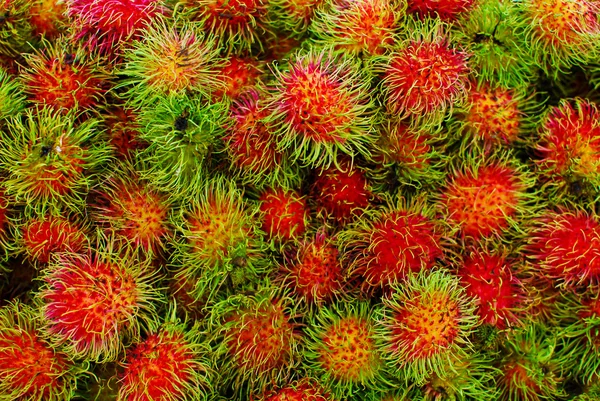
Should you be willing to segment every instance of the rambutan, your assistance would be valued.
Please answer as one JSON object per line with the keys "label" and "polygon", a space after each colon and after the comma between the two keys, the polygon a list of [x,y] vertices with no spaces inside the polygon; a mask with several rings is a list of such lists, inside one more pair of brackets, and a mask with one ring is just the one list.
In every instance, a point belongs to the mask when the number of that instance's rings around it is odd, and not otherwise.
{"label": "rambutan", "polygon": [[419,385],[424,384],[427,378],[434,374],[442,378],[447,376],[457,369],[451,361],[460,364],[462,360],[466,360],[472,349],[469,337],[478,324],[474,300],[467,296],[459,280],[441,269],[433,269],[410,274],[403,285],[391,284],[392,293],[383,297],[381,306],[377,311],[375,328],[380,349],[385,358],[395,369],[397,376],[412,380]]}
{"label": "rambutan", "polygon": [[269,24],[275,31],[284,33],[294,38],[302,38],[306,33],[314,15],[316,10],[323,6],[327,0],[269,0],[268,5],[268,9],[267,20]]}
{"label": "rambutan", "polygon": [[597,193],[600,189],[600,108],[597,104],[586,99],[575,98],[573,99],[562,99],[558,105],[549,107],[539,126],[540,139],[536,147],[540,159],[535,161],[542,174],[547,186],[558,193],[571,192],[574,200],[579,200],[588,196],[593,200],[598,197]]}
{"label": "rambutan", "polygon": [[40,336],[39,332],[41,325],[36,310],[31,306],[17,301],[8,304],[0,308],[0,400],[25,400],[63,401],[74,396],[78,378],[85,371],[85,367],[76,365],[71,361],[68,355],[55,349]]}
{"label": "rambutan", "polygon": [[305,362],[306,366],[312,374],[331,395],[335,399],[341,399],[360,392],[380,393],[385,390],[390,388],[389,378],[387,374],[386,367],[375,341],[375,325],[372,314],[372,308],[365,302],[351,301],[353,302],[338,302],[331,306],[322,306],[311,320],[306,330],[306,341]]}
{"label": "rambutan", "polygon": [[314,202],[318,215],[325,220],[332,220],[341,225],[346,223],[361,215],[364,209],[368,207],[373,196],[369,183],[368,183],[364,173],[360,168],[346,160],[336,163],[339,167],[335,166],[318,170],[312,183],[310,200]]}
{"label": "rambutan", "polygon": [[289,67],[282,71],[275,71],[275,81],[270,91],[270,96],[267,100],[267,106],[272,112],[267,119],[267,123],[276,139],[279,150],[289,150],[293,161],[297,160],[306,165],[326,167],[337,160],[338,152],[354,157],[358,154],[369,154],[368,146],[374,141],[374,111],[368,95],[369,80],[362,76],[354,62],[347,58],[338,57],[325,50],[318,51],[311,50],[294,54],[289,63]]}
{"label": "rambutan", "polygon": [[445,21],[455,21],[460,18],[463,14],[467,14],[477,1],[478,0],[407,0],[408,4],[408,7],[406,11],[409,14],[415,14],[421,18],[425,18],[429,17],[433,18],[437,17]]}
{"label": "rambutan", "polygon": [[123,78],[116,88],[123,88],[127,90],[122,96],[135,106],[140,107],[154,104],[158,98],[173,96],[186,96],[193,97],[199,95],[209,100],[216,90],[224,90],[225,86],[219,76],[221,65],[219,50],[212,37],[208,37],[200,31],[198,25],[191,22],[170,21],[165,18],[158,18],[142,31],[143,37],[133,43],[132,47],[124,52],[124,63],[119,72]]}
{"label": "rambutan", "polygon": [[346,52],[354,55],[366,57],[377,55],[381,55],[392,48],[395,43],[398,32],[406,6],[406,0],[329,0],[321,7],[317,9],[310,25],[310,32],[316,45],[321,46],[330,46],[341,52]]}
{"label": "rambutan", "polygon": [[24,89],[22,83],[3,69],[0,66],[0,127],[5,125],[5,120],[12,116],[19,115],[25,108],[25,102],[26,98],[23,89]]}
{"label": "rambutan", "polygon": [[496,236],[500,237],[510,228],[517,228],[523,216],[533,213],[532,194],[528,192],[534,185],[533,180],[520,164],[512,158],[511,153],[504,153],[499,156],[471,156],[461,162],[461,166],[455,168],[440,195],[438,205],[445,220],[454,228],[458,230],[461,238],[471,238],[477,240],[485,237]]}
{"label": "rambutan", "polygon": [[100,363],[117,360],[127,344],[138,339],[143,330],[156,328],[155,301],[162,299],[159,290],[156,286],[156,271],[152,269],[146,261],[136,257],[130,252],[124,254],[114,249],[110,239],[104,239],[95,251],[80,253],[60,253],[42,273],[41,278],[44,284],[36,296],[41,305],[41,312],[44,318],[44,332],[54,347],[62,346],[70,356]]}
{"label": "rambutan", "polygon": [[360,279],[362,288],[369,291],[377,289],[389,289],[390,285],[401,282],[409,273],[431,268],[442,256],[444,229],[432,215],[433,210],[422,198],[412,203],[400,201],[395,204],[390,201],[388,206],[368,210],[350,226],[342,230],[338,236],[342,253],[342,260],[348,267],[348,276]]}
{"label": "rambutan", "polygon": [[284,243],[302,236],[306,230],[307,222],[309,218],[309,212],[305,198],[299,192],[281,187],[275,187],[264,190],[261,194],[258,201],[261,214],[262,231],[266,233],[268,238],[279,243]]}
{"label": "rambutan", "polygon": [[380,88],[383,95],[383,102],[392,119],[410,119],[412,124],[426,126],[434,126],[442,121],[454,106],[464,101],[470,83],[468,76],[470,71],[467,61],[468,54],[452,45],[448,25],[436,20],[421,21],[408,21],[405,29],[411,32],[410,37],[398,46],[394,52],[383,57],[379,67],[382,77]]}
{"label": "rambutan", "polygon": [[68,23],[66,15],[67,13],[67,6],[63,0],[33,0],[30,10],[31,15],[29,20],[32,27],[34,36],[51,40],[53,40],[57,38],[67,29]]}
{"label": "rambutan", "polygon": [[563,286],[574,288],[600,284],[600,220],[597,215],[580,209],[561,209],[556,211],[546,210],[532,223],[533,227],[527,239],[526,254],[531,261],[538,275],[552,280],[556,286]]}
{"label": "rambutan", "polygon": [[32,40],[33,36],[33,29],[29,21],[31,6],[30,0],[0,0],[0,54],[12,57],[17,56],[18,54],[29,50],[28,42]]}
{"label": "rambutan", "polygon": [[114,148],[115,152],[114,156],[119,159],[133,159],[136,151],[144,149],[148,144],[139,138],[140,134],[139,115],[130,108],[119,106],[114,106],[107,109],[103,115],[106,128],[106,136],[109,143]]}
{"label": "rambutan", "polygon": [[167,314],[166,320],[159,329],[148,334],[145,339],[133,345],[125,351],[125,360],[120,363],[122,371],[119,375],[119,391],[116,400],[143,401],[184,400],[188,399],[203,400],[212,392],[211,386],[212,370],[208,358],[209,348],[207,343],[202,341],[203,337],[198,323],[193,324],[179,321],[175,316],[175,308],[171,307]]}
{"label": "rambutan", "polygon": [[315,379],[308,377],[304,377],[294,381],[275,390],[267,391],[263,396],[256,398],[261,401],[332,401]]}
{"label": "rambutan", "polygon": [[165,11],[158,0],[67,0],[67,10],[69,17],[73,19],[74,35],[76,40],[82,40],[87,48],[97,50],[102,54],[114,56],[120,53],[128,42],[141,36],[141,29]]}
{"label": "rambutan", "polygon": [[262,65],[257,58],[247,57],[242,57],[234,55],[230,55],[226,60],[218,73],[219,79],[223,80],[224,88],[216,88],[213,94],[214,100],[219,100],[225,96],[233,100],[238,100],[243,93],[252,90],[256,85],[260,78],[264,73]]}
{"label": "rambutan", "polygon": [[299,343],[299,335],[297,323],[292,320],[296,314],[291,300],[286,295],[280,295],[267,283],[251,295],[241,294],[232,295],[213,305],[209,319],[212,325],[210,329],[212,335],[211,339],[217,345],[213,351],[215,359],[221,361],[221,378],[226,386],[230,386],[234,393],[239,395],[239,399],[248,399],[249,394],[259,394],[265,392],[271,385],[281,386],[289,380],[299,361],[299,356],[296,351]]}
{"label": "rambutan", "polygon": [[76,116],[71,113],[63,115],[47,108],[26,110],[24,118],[17,116],[7,121],[8,133],[0,144],[0,162],[7,167],[7,177],[3,184],[7,194],[13,196],[18,204],[24,204],[30,209],[42,214],[49,210],[82,210],[85,204],[85,196],[94,181],[97,169],[110,159],[110,148],[97,138],[98,119],[89,118],[78,124],[75,120]]}
{"label": "rambutan", "polygon": [[95,108],[105,102],[104,96],[110,84],[110,75],[99,58],[91,55],[84,48],[70,46],[63,40],[58,40],[52,43],[44,41],[42,49],[35,52],[24,55],[27,65],[22,72],[21,77],[23,79],[25,91],[32,103],[64,113],[72,112],[72,110],[83,111]]}

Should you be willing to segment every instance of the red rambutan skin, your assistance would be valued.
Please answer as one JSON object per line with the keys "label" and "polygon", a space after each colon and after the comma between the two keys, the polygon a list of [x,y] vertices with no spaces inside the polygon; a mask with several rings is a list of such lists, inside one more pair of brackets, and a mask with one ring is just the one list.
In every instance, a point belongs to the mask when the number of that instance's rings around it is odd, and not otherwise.
{"label": "red rambutan skin", "polygon": [[540,130],[542,137],[537,149],[541,159],[535,162],[551,177],[574,175],[591,179],[596,182],[600,182],[600,110],[596,104],[584,99],[577,98],[569,100],[563,99],[558,106],[552,107],[542,123]]}
{"label": "red rambutan skin", "polygon": [[517,279],[513,276],[509,262],[504,256],[480,252],[474,252],[464,259],[460,265],[458,273],[467,295],[477,300],[477,313],[482,323],[494,326],[502,330],[515,323],[517,319],[514,312],[523,298],[522,290]]}
{"label": "red rambutan skin", "polygon": [[409,42],[406,47],[398,52],[392,54],[383,76],[383,86],[387,91],[386,102],[387,108],[390,113],[401,118],[412,116],[420,116],[432,113],[443,113],[465,94],[468,83],[469,68],[467,64],[467,54],[450,47],[444,40],[437,39],[433,42],[424,40]]}
{"label": "red rambutan skin", "polygon": [[180,331],[167,332],[163,331],[158,334],[151,334],[142,342],[132,347],[127,353],[121,380],[121,394],[127,394],[127,400],[143,401],[183,399],[185,394],[185,383],[189,382],[191,377],[191,370],[195,368],[194,356],[189,349],[188,342]]}
{"label": "red rambutan skin", "polygon": [[297,383],[285,387],[275,391],[272,391],[259,399],[262,401],[329,401],[329,397],[325,396],[323,390],[309,380],[301,380]]}
{"label": "red rambutan skin", "polygon": [[418,15],[421,17],[433,17],[437,16],[443,20],[448,21],[456,20],[460,14],[469,10],[475,2],[474,0],[408,0],[408,6],[407,13],[413,13]]}
{"label": "red rambutan skin", "polygon": [[318,212],[326,216],[330,216],[339,223],[344,223],[361,214],[363,209],[368,206],[372,195],[365,176],[359,169],[353,167],[348,163],[344,163],[341,168],[333,166],[320,172],[313,182],[312,193],[312,198],[316,203]]}
{"label": "red rambutan skin", "polygon": [[157,0],[68,0],[68,15],[74,19],[74,25],[78,30],[76,34],[76,39],[83,39],[89,49],[97,50],[103,54],[115,54],[123,43],[137,38],[139,31],[157,15],[163,12]]}
{"label": "red rambutan skin", "polygon": [[65,16],[67,8],[65,3],[61,0],[37,0],[32,3],[30,11],[30,22],[33,28],[34,35],[38,37],[42,36],[48,39],[53,39],[59,36],[67,22]]}
{"label": "red rambutan skin", "polygon": [[526,248],[527,254],[532,260],[540,274],[569,287],[595,285],[600,284],[600,223],[597,217],[582,211],[563,211],[559,212],[550,212],[540,218],[537,222],[537,226],[531,234]]}
{"label": "red rambutan skin", "polygon": [[254,86],[263,72],[259,66],[258,60],[251,58],[232,55],[225,63],[219,74],[224,81],[225,85],[225,89],[219,88],[213,92],[214,99],[219,99],[225,96],[235,100],[239,98],[240,95]]}
{"label": "red rambutan skin", "polygon": [[286,190],[282,188],[267,189],[259,199],[262,215],[262,230],[267,233],[270,237],[285,241],[295,238],[303,234],[306,228],[306,223],[309,213],[305,198],[301,196],[298,192]]}
{"label": "red rambutan skin", "polygon": [[146,148],[147,144],[137,137],[139,137],[138,115],[132,110],[121,107],[112,107],[104,117],[104,121],[107,127],[107,133],[110,143],[115,150],[116,156],[120,159],[131,159],[136,151]]}
{"label": "red rambutan skin", "polygon": [[86,234],[78,225],[68,220],[61,217],[51,217],[47,219],[34,219],[28,222],[22,229],[22,240],[27,254],[39,263],[47,263],[51,255],[56,252],[78,252],[83,250],[87,241]]}
{"label": "red rambutan skin", "polygon": [[442,204],[446,211],[449,223],[460,227],[462,236],[478,239],[507,229],[509,225],[509,218],[515,217],[517,212],[524,186],[520,180],[515,170],[510,167],[495,163],[487,165],[481,165],[474,171],[469,170],[457,173],[442,194]]}
{"label": "red rambutan skin", "polygon": [[68,370],[66,359],[49,346],[41,341],[35,329],[26,330],[17,327],[12,330],[4,332],[0,330],[0,379],[3,383],[3,388],[6,384],[20,395],[19,399],[50,399],[55,400],[55,395],[50,393],[55,389],[59,391],[64,390],[62,382],[61,374]]}

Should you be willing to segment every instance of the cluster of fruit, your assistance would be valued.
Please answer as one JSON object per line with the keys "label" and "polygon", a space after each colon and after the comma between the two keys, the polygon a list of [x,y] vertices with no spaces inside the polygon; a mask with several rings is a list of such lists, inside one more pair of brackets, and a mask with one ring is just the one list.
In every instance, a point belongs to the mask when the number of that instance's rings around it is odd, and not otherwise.
{"label": "cluster of fruit", "polygon": [[600,0],[0,0],[0,401],[129,400],[343,401],[460,400],[495,401],[600,400],[600,30]]}

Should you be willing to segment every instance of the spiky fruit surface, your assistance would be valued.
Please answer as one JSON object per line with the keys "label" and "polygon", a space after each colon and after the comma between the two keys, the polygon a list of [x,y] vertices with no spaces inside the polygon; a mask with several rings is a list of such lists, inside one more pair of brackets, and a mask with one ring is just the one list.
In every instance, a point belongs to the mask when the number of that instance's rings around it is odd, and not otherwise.
{"label": "spiky fruit surface", "polygon": [[525,23],[520,13],[520,3],[516,2],[497,0],[478,0],[473,8],[458,19],[453,32],[458,43],[465,47],[470,55],[469,64],[481,80],[512,87],[531,80],[537,71],[534,63],[526,52],[526,41],[523,33]]}
{"label": "spiky fruit surface", "polygon": [[[550,107],[540,123],[539,131],[541,138],[537,145],[537,151],[541,157],[536,163],[551,187],[555,186],[559,188],[578,183],[582,192],[589,192],[590,196],[595,197],[600,187],[600,109],[597,104],[589,100],[580,98],[562,99],[557,106]],[[585,194],[574,192],[575,198]],[[588,190],[587,186],[592,186]]]}
{"label": "spiky fruit surface", "polygon": [[222,361],[221,376],[227,385],[244,400],[251,393],[262,393],[273,385],[281,385],[288,380],[299,359],[296,350],[299,340],[298,326],[291,319],[296,315],[291,300],[285,296],[278,295],[270,285],[266,285],[252,295],[239,294],[233,295],[214,305],[211,312],[210,320],[215,325],[211,328],[214,339],[219,344],[214,356]]}
{"label": "spiky fruit surface", "polygon": [[277,31],[281,31],[285,33],[289,33],[293,38],[301,38],[306,32],[314,15],[315,11],[326,3],[326,0],[270,0],[269,3],[267,19],[269,24]]}
{"label": "spiky fruit surface", "polygon": [[467,14],[477,0],[407,0],[408,4],[407,13],[415,14],[422,18],[426,17],[439,18],[445,21],[455,21],[463,14]]}
{"label": "spiky fruit surface", "polygon": [[520,218],[530,212],[530,197],[527,191],[534,186],[531,179],[522,167],[515,160],[511,160],[509,154],[499,158],[489,157],[481,157],[476,161],[467,159],[460,168],[454,170],[454,174],[448,178],[446,186],[442,191],[440,198],[439,206],[447,222],[460,231],[460,236],[464,238],[469,237],[475,239],[493,236],[501,236],[503,232],[517,225]]}
{"label": "spiky fruit surface", "polygon": [[202,191],[211,157],[219,144],[220,136],[224,133],[228,123],[225,103],[207,103],[198,97],[172,95],[159,98],[152,108],[144,108],[140,116],[141,131],[139,138],[149,145],[136,154],[137,168],[140,172],[140,176],[152,185],[168,194],[170,199],[184,199],[198,196],[198,192]]}
{"label": "spiky fruit surface", "polygon": [[290,60],[288,69],[275,71],[275,80],[267,103],[272,112],[268,119],[268,123],[277,139],[279,150],[289,150],[292,158],[303,164],[315,166],[328,166],[335,161],[339,151],[352,157],[358,154],[369,154],[368,145],[374,141],[373,129],[374,115],[367,93],[369,81],[358,70],[351,60],[335,56],[326,50],[296,53]]}
{"label": "spiky fruit surface", "polygon": [[598,42],[600,38],[600,22],[598,18],[600,11],[600,7],[596,1],[591,0],[527,0],[522,3],[522,17],[527,23],[525,34],[528,39],[529,48],[537,65],[548,74],[556,77],[560,71],[566,71],[574,65],[582,64],[590,61],[597,57],[599,49]]}
{"label": "spiky fruit surface", "polygon": [[41,337],[38,331],[41,325],[34,307],[18,302],[12,302],[0,308],[0,400],[35,400],[60,401],[74,397],[77,375],[83,370],[73,364],[69,359],[68,355],[56,350]]}
{"label": "spiky fruit surface", "polygon": [[264,401],[331,401],[329,397],[325,393],[321,386],[317,384],[315,379],[310,378],[303,378],[299,380],[296,380],[292,383],[276,390],[269,391],[257,400]]}
{"label": "spiky fruit surface", "polygon": [[72,252],[77,253],[89,247],[89,241],[87,237],[88,229],[74,218],[66,218],[62,216],[47,215],[29,219],[18,227],[18,238],[17,242],[18,250],[26,255],[26,257],[35,263],[44,264],[48,263],[53,254],[63,252]]}
{"label": "spiky fruit surface", "polygon": [[103,227],[139,250],[150,255],[160,255],[164,249],[168,237],[172,235],[172,229],[169,223],[170,205],[166,196],[138,178],[132,167],[125,167],[120,174],[103,183],[103,189],[97,193],[97,202],[94,206],[94,218]]}
{"label": "spiky fruit surface", "polygon": [[421,384],[432,374],[442,377],[446,376],[456,368],[447,362],[451,360],[458,361],[466,359],[472,348],[468,338],[478,324],[478,319],[475,313],[475,301],[467,296],[458,279],[439,268],[409,275],[404,285],[391,285],[393,292],[382,299],[382,306],[378,309],[376,326],[377,336],[383,355],[396,370],[396,374]]}
{"label": "spiky fruit surface", "polygon": [[202,342],[202,335],[198,323],[193,324],[179,321],[174,315],[173,307],[166,321],[158,330],[147,335],[144,340],[127,349],[124,361],[120,363],[123,369],[120,375],[120,386],[117,401],[169,401],[193,399],[198,401],[207,399],[210,392],[211,368],[210,363],[207,358],[208,352],[208,345]]}
{"label": "spiky fruit surface", "polygon": [[319,381],[335,399],[343,399],[362,390],[373,391],[383,391],[387,385],[386,368],[375,342],[374,322],[372,315],[372,308],[364,302],[353,301],[351,302],[340,302],[330,306],[324,306],[317,312],[311,324],[307,327],[306,352],[305,363]]}
{"label": "spiky fruit surface", "polygon": [[232,55],[224,62],[219,74],[219,78],[223,80],[224,88],[216,88],[213,97],[218,100],[225,96],[233,100],[237,100],[244,93],[251,90],[255,87],[260,78],[264,73],[262,66],[258,59],[250,57],[243,57]]}
{"label": "spiky fruit surface", "polygon": [[141,333],[141,329],[151,329],[156,325],[154,321],[156,312],[154,302],[161,298],[155,282],[156,275],[148,264],[132,255],[120,256],[110,243],[94,252],[59,254],[42,273],[43,286],[37,295],[45,322],[44,330],[54,345],[64,347],[65,351],[71,356],[101,363],[116,360],[128,342],[135,341]]}
{"label": "spiky fruit surface", "polygon": [[332,220],[340,225],[348,222],[361,215],[364,209],[368,206],[373,195],[364,173],[357,167],[347,162],[340,162],[339,167],[334,166],[318,171],[312,185],[311,191],[312,197],[317,209],[319,216],[327,220]]}
{"label": "spiky fruit surface", "polygon": [[311,23],[310,30],[316,44],[324,46],[332,46],[337,50],[365,57],[382,54],[392,47],[396,38],[401,19],[404,15],[406,4],[405,0],[360,0],[356,1],[342,0],[329,0],[324,6],[316,10],[316,14]]}
{"label": "spiky fruit surface", "polygon": [[409,273],[431,268],[442,255],[443,227],[432,216],[432,209],[421,199],[413,204],[404,204],[400,201],[395,205],[368,210],[352,225],[340,232],[339,237],[341,247],[343,251],[342,260],[349,265],[348,275],[362,280],[362,289],[370,291],[380,288],[386,289],[404,279]]}
{"label": "spiky fruit surface", "polygon": [[33,32],[29,20],[29,16],[31,5],[30,0],[2,0],[0,3],[0,16],[2,20],[0,27],[0,54],[10,56],[17,56],[20,52],[29,50],[26,43],[31,40]]}
{"label": "spiky fruit surface", "polygon": [[254,47],[261,48],[261,37],[266,36],[266,29],[265,18],[268,2],[264,0],[183,0],[183,4],[188,9],[184,11],[193,21],[199,21],[203,29],[216,37],[218,41],[218,47],[228,54],[249,51]]}
{"label": "spiky fruit surface", "polygon": [[4,184],[6,192],[15,197],[16,201],[41,214],[48,210],[60,210],[64,207],[69,210],[81,210],[85,203],[84,198],[93,182],[97,170],[109,159],[110,151],[107,145],[97,138],[98,120],[90,118],[81,123],[76,123],[74,114],[62,115],[44,107],[44,109],[27,109],[24,118],[14,117],[7,122],[9,132],[0,145],[0,161],[6,165],[8,174]]}
{"label": "spiky fruit surface", "polygon": [[25,107],[25,96],[23,91],[23,87],[21,83],[2,68],[0,68],[0,126],[4,125],[4,120],[12,116],[17,115],[23,111]]}
{"label": "spiky fruit surface", "polygon": [[124,63],[120,73],[124,78],[118,86],[127,89],[123,96],[134,105],[139,107],[151,105],[159,98],[167,96],[198,95],[209,99],[215,91],[224,89],[223,83],[219,77],[219,50],[214,41],[211,37],[206,37],[199,29],[198,25],[190,22],[185,22],[177,24],[164,18],[158,18],[142,31],[143,37],[133,43],[132,47],[124,53]]}
{"label": "spiky fruit surface", "polygon": [[136,151],[146,148],[148,144],[139,138],[140,134],[139,118],[138,113],[134,112],[132,109],[120,106],[115,106],[109,108],[104,116],[104,123],[106,126],[106,136],[110,144],[114,149],[114,156],[120,159],[133,159]]}
{"label": "spiky fruit surface", "polygon": [[7,249],[12,242],[9,233],[9,225],[10,201],[2,187],[2,181],[0,181],[0,261],[3,261],[7,253]]}
{"label": "spiky fruit surface", "polygon": [[448,26],[437,20],[426,20],[422,22],[415,21],[407,23],[406,29],[411,29],[411,37],[398,46],[397,50],[383,58],[381,67],[382,73],[381,89],[384,96],[383,101],[388,111],[393,118],[417,120],[421,123],[428,124],[438,123],[454,105],[464,100],[469,84],[468,75],[470,71],[467,62],[467,54],[452,45],[449,39]]}
{"label": "spiky fruit surface", "polygon": [[524,307],[525,291],[523,284],[516,276],[513,267],[513,261],[507,257],[506,252],[491,252],[484,249],[475,249],[465,255],[459,265],[458,275],[467,295],[475,299],[477,307],[476,312],[482,324],[488,324],[500,329],[504,329],[519,322],[517,312]]}
{"label": "spiky fruit surface", "polygon": [[93,57],[84,48],[71,46],[63,40],[58,40],[53,43],[43,42],[44,48],[34,53],[26,54],[27,68],[22,72],[21,77],[24,82],[24,87],[30,101],[43,107],[47,107],[63,113],[67,113],[73,110],[82,111],[97,107],[105,102],[104,96],[108,88],[110,76],[98,57]]}
{"label": "spiky fruit surface", "polygon": [[264,190],[259,199],[259,208],[261,212],[262,230],[267,233],[268,237],[278,242],[285,242],[299,237],[303,235],[306,229],[309,212],[306,202],[306,198],[297,191],[276,187]]}
{"label": "spiky fruit surface", "polygon": [[187,277],[195,280],[193,295],[196,299],[207,298],[212,299],[221,288],[232,290],[254,283],[260,274],[265,271],[263,252],[266,248],[255,222],[257,210],[246,205],[241,192],[234,183],[218,177],[206,183],[204,190],[188,208],[182,208],[174,223],[181,235],[176,244],[175,259],[179,277]]}
{"label": "spiky fruit surface", "polygon": [[266,125],[264,120],[270,112],[262,106],[264,95],[252,89],[241,95],[239,99],[232,104],[230,111],[230,115],[233,121],[224,138],[225,147],[234,168],[242,181],[257,185],[261,183],[274,183],[283,184],[293,182],[293,176],[296,171],[290,166],[287,155],[277,149],[277,142]]}
{"label": "spiky fruit surface", "polygon": [[505,342],[504,355],[498,367],[500,374],[496,381],[501,394],[498,400],[504,401],[521,400],[537,401],[562,398],[566,395],[561,386],[562,379],[559,374],[562,362],[557,360],[555,351],[557,338],[546,327],[536,324],[529,324],[523,328],[513,331]]}
{"label": "spiky fruit surface", "polygon": [[322,233],[318,233],[313,237],[305,238],[285,261],[278,274],[284,286],[289,289],[290,293],[293,297],[310,305],[320,306],[331,302],[343,293],[344,285],[343,269],[339,257],[336,239],[329,237]]}
{"label": "spiky fruit surface", "polygon": [[554,280],[555,285],[571,287],[581,286],[584,288],[591,284],[600,284],[600,221],[597,215],[581,210],[572,210],[564,209],[556,211],[546,210],[534,223],[534,227],[527,241],[527,254],[537,271],[543,276]]}
{"label": "spiky fruit surface", "polygon": [[120,53],[125,44],[140,35],[140,31],[159,14],[164,12],[158,0],[67,0],[68,14],[74,21],[77,28],[74,34],[76,39],[84,42],[87,48],[97,50],[104,54],[112,55]]}
{"label": "spiky fruit surface", "polygon": [[31,15],[29,19],[33,30],[33,34],[37,37],[43,37],[52,40],[60,36],[66,29],[68,25],[66,14],[67,10],[67,6],[65,2],[61,0],[33,0],[30,10]]}

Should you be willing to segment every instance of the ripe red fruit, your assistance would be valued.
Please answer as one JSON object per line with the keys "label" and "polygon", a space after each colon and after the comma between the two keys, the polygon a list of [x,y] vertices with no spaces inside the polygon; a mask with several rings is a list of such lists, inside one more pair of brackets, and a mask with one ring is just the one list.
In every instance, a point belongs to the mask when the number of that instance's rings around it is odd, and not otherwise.
{"label": "ripe red fruit", "polygon": [[306,228],[306,222],[309,216],[309,212],[305,198],[300,195],[297,191],[289,190],[282,188],[272,188],[264,191],[259,199],[262,216],[262,230],[272,239],[283,242],[301,236],[304,232]]}
{"label": "ripe red fruit", "polygon": [[416,14],[420,17],[431,17],[435,18],[436,16],[446,21],[452,21],[457,20],[461,13],[468,11],[472,7],[476,0],[408,0],[408,6],[407,13],[412,13]]}

